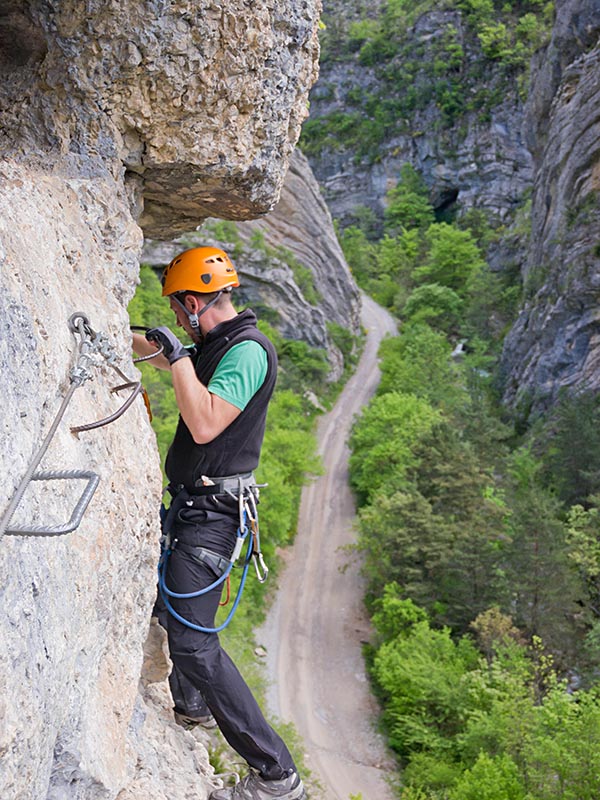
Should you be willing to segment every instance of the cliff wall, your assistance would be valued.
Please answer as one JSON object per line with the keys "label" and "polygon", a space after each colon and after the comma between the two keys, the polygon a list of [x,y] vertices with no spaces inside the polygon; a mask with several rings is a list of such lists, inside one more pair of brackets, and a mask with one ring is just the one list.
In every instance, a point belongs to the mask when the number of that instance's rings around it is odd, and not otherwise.
{"label": "cliff wall", "polygon": [[[506,65],[484,57],[477,37],[457,4],[428,3],[398,6],[397,18],[378,0],[326,0],[323,7],[326,26],[320,77],[311,94],[311,120],[306,127],[302,144],[333,216],[347,226],[356,219],[358,207],[369,208],[381,219],[386,205],[385,194],[397,184],[403,164],[410,163],[423,176],[429,188],[432,202],[438,211],[479,208],[497,222],[509,220],[532,179],[532,160],[525,137],[523,93],[517,81],[519,69],[507,74]],[[389,49],[368,29],[377,20],[378,27],[389,25]],[[365,32],[359,37],[359,25]]]}
{"label": "cliff wall", "polygon": [[[495,3],[497,30],[512,25],[515,38],[494,49],[485,38],[486,28],[478,28],[474,4],[419,3],[414,5],[328,0],[324,3],[324,56],[318,81],[311,94],[311,115],[301,141],[332,213],[343,225],[367,223],[379,235],[388,190],[396,184],[402,164],[409,163],[425,178],[438,218],[453,212],[483,211],[499,235],[487,254],[493,270],[523,277],[523,296],[519,315],[505,342],[501,368],[504,402],[526,417],[543,411],[555,401],[561,389],[596,389],[599,382],[598,292],[600,280],[599,108],[600,100],[599,64],[600,0],[559,0],[552,6],[520,4],[518,8]],[[527,10],[538,22],[524,38],[524,25]],[[387,18],[389,46],[381,22]]]}
{"label": "cliff wall", "polygon": [[530,146],[535,159],[531,238],[524,269],[526,300],[516,323],[506,339],[503,358],[505,374],[505,400],[525,414],[542,410],[555,401],[560,389],[595,390],[600,386],[600,248],[600,59],[600,2],[596,0],[569,0],[557,4],[557,15],[551,44],[536,60],[527,111]]}
{"label": "cliff wall", "polygon": [[[315,3],[197,3],[184,0],[116,3],[34,0],[5,3],[0,14],[0,155],[0,371],[4,406],[0,506],[4,510],[47,432],[70,385],[69,373],[76,360],[76,338],[67,326],[73,312],[84,312],[95,330],[104,332],[114,352],[114,365],[134,379],[126,308],[135,288],[144,233],[166,238],[196,226],[208,215],[241,219],[265,213],[277,200],[306,105],[307,92],[316,74],[318,9]],[[4,800],[72,800],[206,797],[210,790],[208,757],[199,740],[172,725],[163,686],[139,682],[143,646],[154,595],[160,473],[154,440],[141,398],[112,426],[74,436],[69,427],[106,416],[121,405],[109,389],[122,381],[101,356],[92,357],[93,378],[76,391],[40,468],[96,471],[101,481],[81,524],[74,533],[53,537],[4,536],[0,542],[0,794]],[[81,481],[47,481],[30,485],[9,526],[64,523],[82,490]]]}

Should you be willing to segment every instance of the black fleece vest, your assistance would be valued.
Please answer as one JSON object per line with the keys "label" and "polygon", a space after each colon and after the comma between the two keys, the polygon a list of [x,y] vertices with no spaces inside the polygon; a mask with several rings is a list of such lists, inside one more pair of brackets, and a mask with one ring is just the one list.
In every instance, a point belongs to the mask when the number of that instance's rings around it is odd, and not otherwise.
{"label": "black fleece vest", "polygon": [[268,358],[268,368],[264,382],[241,413],[222,433],[209,443],[196,444],[189,430],[180,416],[174,439],[167,454],[165,470],[171,484],[192,488],[201,476],[218,477],[250,472],[257,468],[264,434],[268,404],[274,389],[277,375],[277,358],[275,349],[269,339],[257,329],[255,315],[250,309],[246,309],[231,320],[219,324],[207,334],[193,359],[197,377],[207,387],[219,363],[229,349],[242,342],[252,340],[258,342],[266,351]]}

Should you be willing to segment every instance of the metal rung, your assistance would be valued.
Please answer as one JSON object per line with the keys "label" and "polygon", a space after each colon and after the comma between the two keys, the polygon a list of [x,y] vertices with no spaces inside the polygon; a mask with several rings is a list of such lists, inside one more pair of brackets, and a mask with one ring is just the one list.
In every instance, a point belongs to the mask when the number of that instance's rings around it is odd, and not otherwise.
{"label": "metal rung", "polygon": [[73,531],[78,527],[100,481],[100,476],[94,472],[77,470],[69,470],[65,471],[43,471],[32,474],[31,481],[64,480],[87,480],[88,482],[74,508],[69,521],[60,525],[17,527],[7,528],[5,532],[8,535],[53,536],[65,534]]}

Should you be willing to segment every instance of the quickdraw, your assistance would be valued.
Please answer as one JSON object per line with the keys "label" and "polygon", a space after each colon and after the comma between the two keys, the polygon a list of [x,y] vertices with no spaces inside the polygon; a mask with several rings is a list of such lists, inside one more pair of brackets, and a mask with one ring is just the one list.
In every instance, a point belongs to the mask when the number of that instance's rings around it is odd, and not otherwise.
{"label": "quickdraw", "polygon": [[[110,389],[111,393],[115,393],[128,389],[132,390],[130,395],[119,409],[107,417],[97,421],[73,427],[69,430],[76,435],[82,432],[98,428],[107,425],[121,417],[130,406],[138,395],[142,394],[150,422],[153,418],[147,393],[140,381],[131,381],[115,363],[116,355],[104,334],[93,330],[84,315],[80,315],[85,321],[86,332],[91,338],[96,350],[105,358],[107,362],[125,382]],[[133,359],[133,363],[137,363],[155,358],[163,352],[164,347],[159,347],[156,352],[149,355]],[[149,330],[140,326],[132,326],[132,330],[138,329]],[[73,320],[77,315],[72,315],[70,322],[70,327]]]}
{"label": "quickdraw", "polygon": [[226,592],[226,596],[224,601],[220,601],[219,604],[220,607],[224,607],[228,605],[230,601],[231,597],[231,584],[230,575],[228,575],[225,582]]}

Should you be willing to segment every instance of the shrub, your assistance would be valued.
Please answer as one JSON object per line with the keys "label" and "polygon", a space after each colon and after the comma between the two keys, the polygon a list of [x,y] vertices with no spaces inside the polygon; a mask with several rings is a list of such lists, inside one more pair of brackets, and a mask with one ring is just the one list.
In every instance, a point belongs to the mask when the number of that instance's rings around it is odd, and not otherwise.
{"label": "shrub", "polygon": [[482,255],[473,237],[469,231],[461,230],[446,223],[436,223],[429,227],[425,236],[428,247],[428,252],[424,264],[416,268],[413,273],[413,277],[417,283],[435,283],[450,288],[461,296],[465,295],[469,282],[476,273],[482,270],[485,265]]}
{"label": "shrub", "polygon": [[450,288],[432,282],[416,288],[409,296],[402,311],[405,321],[420,325],[424,324],[441,331],[451,332],[457,329],[464,303],[457,293]]}
{"label": "shrub", "polygon": [[513,760],[505,754],[494,757],[482,752],[471,769],[467,769],[461,776],[449,793],[448,800],[509,800],[525,800],[526,794],[517,766]]}

